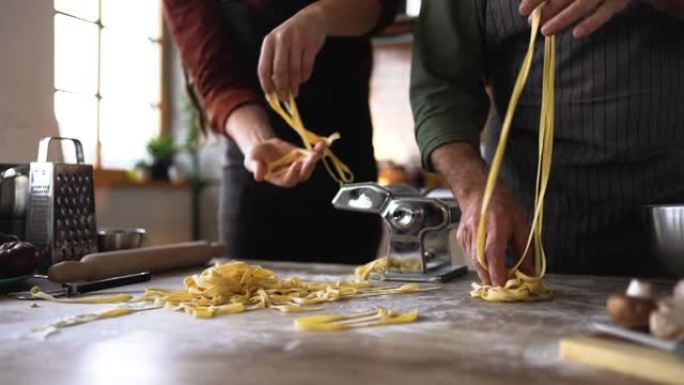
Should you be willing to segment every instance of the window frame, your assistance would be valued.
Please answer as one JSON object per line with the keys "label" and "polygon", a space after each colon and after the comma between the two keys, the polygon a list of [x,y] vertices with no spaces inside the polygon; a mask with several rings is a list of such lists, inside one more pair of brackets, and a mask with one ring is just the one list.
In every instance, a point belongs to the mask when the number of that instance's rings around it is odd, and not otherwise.
{"label": "window frame", "polygon": [[[95,158],[92,165],[97,174],[102,175],[104,180],[113,180],[121,181],[127,170],[122,169],[102,167],[101,150],[102,124],[101,113],[102,93],[102,37],[105,26],[102,22],[102,0],[93,0],[98,2],[97,20],[91,20],[59,10],[53,5],[53,20],[58,14],[97,26],[97,87],[94,95],[71,91],[58,88],[53,80],[53,95],[59,92],[84,96],[94,97],[96,101],[96,118],[95,127],[96,133]],[[159,70],[160,82],[158,103],[157,108],[159,116],[159,124],[156,129],[158,136],[165,137],[171,135],[169,124],[171,120],[171,92],[169,82],[171,78],[171,61],[168,55],[172,53],[168,45],[170,37],[162,9],[160,0],[158,0],[159,4],[160,29],[158,38],[146,37],[150,42],[159,45],[160,53]],[[107,172],[97,172],[102,170]]]}

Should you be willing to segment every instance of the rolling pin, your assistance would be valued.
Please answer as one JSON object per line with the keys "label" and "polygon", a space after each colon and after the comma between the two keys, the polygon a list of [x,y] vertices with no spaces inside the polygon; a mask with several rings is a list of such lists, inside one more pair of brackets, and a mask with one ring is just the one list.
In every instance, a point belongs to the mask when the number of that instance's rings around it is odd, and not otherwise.
{"label": "rolling pin", "polygon": [[174,269],[185,268],[204,265],[213,258],[223,256],[225,252],[225,246],[221,243],[210,243],[206,241],[198,241],[117,251],[88,254],[79,261],[65,261],[54,264],[48,269],[48,278],[52,281],[61,283],[70,282],[95,280],[143,272],[149,272],[154,273]]}

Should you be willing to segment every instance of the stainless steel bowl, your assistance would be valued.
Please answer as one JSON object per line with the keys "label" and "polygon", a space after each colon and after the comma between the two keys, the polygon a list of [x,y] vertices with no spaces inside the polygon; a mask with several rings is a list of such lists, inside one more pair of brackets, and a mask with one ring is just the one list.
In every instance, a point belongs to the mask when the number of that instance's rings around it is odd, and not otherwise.
{"label": "stainless steel bowl", "polygon": [[665,204],[661,205],[651,205],[646,207],[647,225],[649,229],[652,248],[655,256],[663,269],[667,274],[676,277],[684,277],[684,204]]}
{"label": "stainless steel bowl", "polygon": [[98,251],[100,252],[121,250],[141,247],[145,236],[145,230],[140,228],[127,229],[125,228],[114,228],[110,229],[102,229],[97,232],[98,246]]}
{"label": "stainless steel bowl", "polygon": [[27,165],[20,165],[15,167],[5,168],[7,165],[0,165],[0,169],[6,168],[0,172],[0,217],[6,220],[14,218],[23,218],[26,213],[28,198],[28,189],[29,181],[28,174],[29,170]]}

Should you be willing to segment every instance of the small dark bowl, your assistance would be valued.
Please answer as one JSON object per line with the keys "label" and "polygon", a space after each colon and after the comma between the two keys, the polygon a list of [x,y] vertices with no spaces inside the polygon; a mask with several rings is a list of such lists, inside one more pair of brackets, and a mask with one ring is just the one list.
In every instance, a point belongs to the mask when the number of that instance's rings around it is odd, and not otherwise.
{"label": "small dark bowl", "polygon": [[124,228],[100,229],[97,234],[98,246],[98,252],[114,251],[137,248],[141,247],[146,233],[144,229],[138,228],[132,228],[128,229]]}

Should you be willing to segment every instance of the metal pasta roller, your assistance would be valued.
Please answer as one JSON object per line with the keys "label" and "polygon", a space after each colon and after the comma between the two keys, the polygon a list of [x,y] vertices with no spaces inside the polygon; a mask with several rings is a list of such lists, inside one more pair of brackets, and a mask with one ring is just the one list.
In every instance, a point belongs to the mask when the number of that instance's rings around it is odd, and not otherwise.
{"label": "metal pasta roller", "polygon": [[438,195],[434,192],[421,193],[418,189],[405,185],[381,186],[374,183],[361,183],[342,186],[332,202],[336,209],[379,214],[383,219],[389,234],[388,257],[387,271],[372,278],[402,281],[446,281],[467,271],[466,265],[453,265],[448,240],[449,230],[457,225],[460,218],[460,211],[451,194]]}

